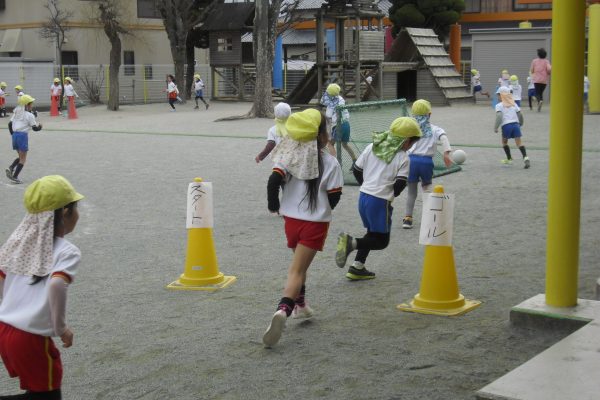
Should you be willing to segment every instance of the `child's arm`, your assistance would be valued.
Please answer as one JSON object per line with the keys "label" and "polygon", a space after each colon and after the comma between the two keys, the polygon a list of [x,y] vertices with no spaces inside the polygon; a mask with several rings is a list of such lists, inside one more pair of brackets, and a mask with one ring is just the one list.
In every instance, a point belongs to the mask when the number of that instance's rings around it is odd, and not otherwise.
{"label": "child's arm", "polygon": [[3,271],[1,269],[0,272],[0,304],[2,301],[3,297],[4,283],[5,279],[5,275]]}
{"label": "child's arm", "polygon": [[503,112],[500,111],[496,112],[496,116],[494,128],[494,132],[497,133],[500,126],[502,122],[502,113]]}
{"label": "child's arm", "polygon": [[73,334],[66,324],[66,313],[67,291],[70,279],[62,274],[58,275],[53,275],[50,279],[48,296],[49,300],[51,319],[54,331],[61,339],[63,343],[63,347],[67,348],[71,346],[73,342]]}
{"label": "child's arm", "polygon": [[354,163],[352,167],[352,172],[359,185],[363,185],[362,184],[364,180],[363,174],[363,170],[356,165],[356,163]]}
{"label": "child's arm", "polygon": [[518,110],[517,114],[520,126],[523,126],[524,122],[524,118],[520,110],[519,112]]}
{"label": "child's arm", "polygon": [[402,176],[397,176],[395,181],[394,184],[394,197],[398,197],[405,188],[407,184],[407,178]]}
{"label": "child's arm", "polygon": [[450,156],[452,150],[450,144],[449,140],[446,133],[443,131],[439,134],[438,138],[439,142],[441,142],[443,150],[444,163],[448,169],[453,163]]}
{"label": "child's arm", "polygon": [[342,192],[342,187],[327,191],[328,199],[330,207],[332,210],[336,207],[340,200]]}
{"label": "child's arm", "polygon": [[275,141],[272,140],[268,140],[267,143],[264,148],[255,158],[256,163],[259,163],[267,157],[276,145]]}
{"label": "child's arm", "polygon": [[283,182],[285,176],[285,172],[278,168],[273,168],[273,172],[268,181],[267,190],[268,204],[268,208],[271,213],[278,213],[280,207],[279,196],[279,189]]}

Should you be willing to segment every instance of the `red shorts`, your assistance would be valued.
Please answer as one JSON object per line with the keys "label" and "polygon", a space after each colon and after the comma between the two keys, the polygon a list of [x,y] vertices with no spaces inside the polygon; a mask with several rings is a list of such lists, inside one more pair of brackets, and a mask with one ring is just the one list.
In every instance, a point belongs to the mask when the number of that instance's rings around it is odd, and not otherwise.
{"label": "red shorts", "polygon": [[60,388],[63,372],[60,354],[51,338],[26,332],[0,321],[0,355],[10,377],[19,377],[21,389],[36,392],[52,391]]}
{"label": "red shorts", "polygon": [[4,97],[0,97],[0,106],[4,106],[5,104],[5,99]]}
{"label": "red shorts", "polygon": [[315,222],[296,219],[288,217],[284,217],[285,223],[285,231],[289,248],[296,248],[298,244],[322,252],[327,235],[329,226],[329,222]]}

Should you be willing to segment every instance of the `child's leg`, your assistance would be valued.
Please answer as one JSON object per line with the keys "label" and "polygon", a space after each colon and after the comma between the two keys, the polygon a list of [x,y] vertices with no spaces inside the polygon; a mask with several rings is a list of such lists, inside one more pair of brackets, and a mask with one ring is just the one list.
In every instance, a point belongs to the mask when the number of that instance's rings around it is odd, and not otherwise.
{"label": "child's leg", "polygon": [[14,170],[13,175],[13,179],[17,179],[19,174],[23,168],[26,161],[27,156],[27,152],[25,151],[18,151],[19,156],[19,160]]}
{"label": "child's leg", "polygon": [[175,108],[174,104],[176,100],[177,99],[169,99],[169,104],[174,111],[175,109]]}
{"label": "child's leg", "polygon": [[507,160],[512,160],[510,147],[508,145],[508,139],[504,137],[502,137],[502,142],[503,148],[507,158]]}
{"label": "child's leg", "polygon": [[18,164],[20,160],[20,158],[16,158],[13,162],[9,167],[9,170],[10,168],[11,172],[13,172],[15,168]]}
{"label": "child's leg", "polygon": [[336,157],[336,152],[335,148],[334,143],[333,141],[329,141],[327,144],[327,147],[329,152],[332,156]]}
{"label": "child's leg", "polygon": [[294,251],[293,259],[288,271],[288,278],[283,292],[283,296],[277,308],[285,311],[287,316],[291,314],[295,304],[294,300],[299,296],[306,279],[306,273],[317,251],[301,244],[299,244]]}
{"label": "child's leg", "polygon": [[357,158],[354,152],[347,142],[342,142],[342,147],[347,151],[351,158],[354,164]]}
{"label": "child's leg", "polygon": [[62,398],[61,391],[62,390],[58,389],[56,390],[45,392],[28,392],[24,395],[28,396],[23,398],[27,399],[34,400],[61,400]]}
{"label": "child's leg", "polygon": [[372,232],[368,231],[363,238],[356,238],[357,246],[357,252],[355,260],[363,264],[365,263],[370,251],[373,250],[382,250],[386,248],[389,244],[390,236],[390,232],[386,233]]}
{"label": "child's leg", "polygon": [[532,104],[532,100],[533,96],[529,95],[528,97],[529,107],[531,111],[533,109]]}
{"label": "child's leg", "polygon": [[196,94],[194,101],[195,100],[196,109],[197,108],[199,107],[198,102],[198,98],[199,98],[201,97]]}
{"label": "child's leg", "polygon": [[418,181],[416,182],[409,182],[408,184],[406,208],[405,209],[405,218],[408,217],[412,218],[414,207],[418,193]]}

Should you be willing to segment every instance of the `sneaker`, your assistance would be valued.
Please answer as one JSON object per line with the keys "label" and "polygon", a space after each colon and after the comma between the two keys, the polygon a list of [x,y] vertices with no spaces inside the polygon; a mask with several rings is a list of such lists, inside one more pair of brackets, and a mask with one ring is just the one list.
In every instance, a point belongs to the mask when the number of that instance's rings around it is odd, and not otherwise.
{"label": "sneaker", "polygon": [[361,280],[374,279],[375,277],[375,273],[367,270],[366,268],[358,269],[353,266],[350,266],[347,273],[346,272],[346,277],[351,280]]}
{"label": "sneaker", "polygon": [[405,216],[402,223],[402,228],[405,229],[412,229],[412,217],[410,216]]}
{"label": "sneaker", "polygon": [[525,169],[529,169],[530,167],[530,162],[529,157],[525,157],[524,160],[524,167]]}
{"label": "sneaker", "polygon": [[502,162],[500,163],[507,165],[512,165],[512,159],[504,159],[500,161]]}
{"label": "sneaker", "polygon": [[351,236],[343,232],[339,234],[338,239],[336,253],[336,263],[339,268],[345,267],[347,260],[348,255],[353,251],[352,243],[353,239]]}
{"label": "sneaker", "polygon": [[275,345],[280,340],[281,336],[286,324],[287,316],[284,310],[279,310],[275,312],[272,318],[271,324],[269,326],[263,336],[263,342],[265,347],[269,348]]}
{"label": "sneaker", "polygon": [[5,172],[8,179],[12,180],[13,178],[12,174],[12,170],[10,168],[6,168]]}
{"label": "sneaker", "polygon": [[176,112],[176,109],[171,109],[170,112]]}
{"label": "sneaker", "polygon": [[207,111],[209,107],[209,104],[206,104],[205,107]]}
{"label": "sneaker", "polygon": [[537,107],[537,111],[540,112],[542,108],[543,102],[543,100],[540,100],[538,103]]}
{"label": "sneaker", "polygon": [[10,180],[11,180],[12,183],[17,184],[22,184],[23,182],[17,178],[11,176]]}
{"label": "sneaker", "polygon": [[298,306],[296,305],[293,310],[292,313],[292,318],[297,319],[306,319],[312,317],[313,313],[313,309],[307,305],[303,307]]}
{"label": "sneaker", "polygon": [[193,108],[195,109],[199,109],[199,106],[197,105]]}

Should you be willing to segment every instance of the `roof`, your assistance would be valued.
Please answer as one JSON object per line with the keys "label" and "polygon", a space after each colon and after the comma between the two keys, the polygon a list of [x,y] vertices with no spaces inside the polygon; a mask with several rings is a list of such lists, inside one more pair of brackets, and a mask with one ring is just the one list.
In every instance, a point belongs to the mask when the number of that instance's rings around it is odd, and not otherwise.
{"label": "roof", "polygon": [[[314,30],[298,30],[290,28],[282,33],[283,45],[312,45],[316,44],[316,34]],[[252,31],[242,35],[242,42],[252,42],[253,38]]]}
{"label": "roof", "polygon": [[206,31],[230,31],[247,30],[253,25],[254,11],[254,3],[226,3],[214,5],[216,6],[209,14],[205,21],[200,27],[201,30]]}
{"label": "roof", "polygon": [[[323,4],[328,2],[324,0],[299,0],[298,7],[297,5],[296,10],[316,10],[320,9]],[[387,15],[389,9],[391,5],[391,0],[374,0],[374,4],[378,4],[379,9]]]}

